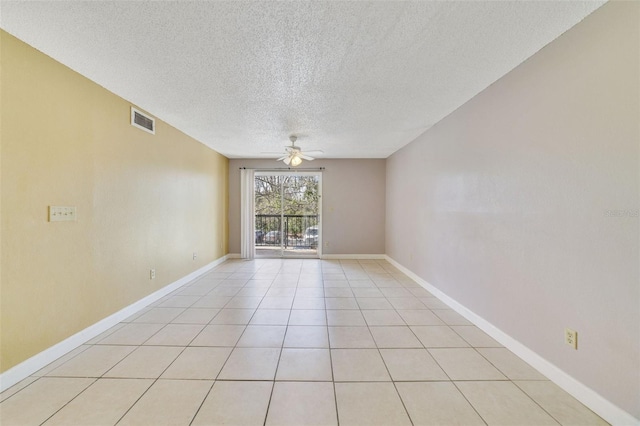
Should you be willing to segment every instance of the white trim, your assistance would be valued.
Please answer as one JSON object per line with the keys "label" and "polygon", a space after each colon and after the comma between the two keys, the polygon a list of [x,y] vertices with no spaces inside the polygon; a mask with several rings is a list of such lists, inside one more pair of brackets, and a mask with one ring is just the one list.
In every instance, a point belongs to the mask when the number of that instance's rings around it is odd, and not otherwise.
{"label": "white trim", "polygon": [[323,254],[320,259],[327,260],[383,260],[387,259],[387,256],[383,254]]}
{"label": "white trim", "polygon": [[[326,260],[383,260],[387,259],[387,256],[383,254],[323,254],[319,259]],[[254,258],[259,259],[315,259],[315,257],[288,257],[268,258]],[[227,255],[227,259],[238,259],[242,256],[238,253],[231,253]]]}
{"label": "white trim", "polygon": [[[316,250],[316,254],[307,256],[303,255],[297,256],[282,256],[282,250],[283,246],[281,244],[281,255],[271,259],[299,258],[300,259],[323,259],[322,251],[323,243],[322,235],[323,209],[323,196],[322,192],[323,184],[323,174],[324,168],[312,169],[314,170],[289,168],[285,170],[271,169],[264,170],[256,169],[246,169],[247,170],[254,170],[254,180],[256,176],[312,176],[318,178],[318,220],[317,224],[318,230],[318,238]],[[253,199],[255,199],[255,185],[253,185]],[[255,205],[252,217],[255,219]],[[284,197],[284,191],[281,191],[281,197]],[[243,238],[242,233],[242,225],[241,228],[241,242]],[[252,249],[255,255],[255,243]],[[241,168],[241,177],[244,170],[244,168]],[[281,211],[281,216],[284,216],[284,211]],[[241,244],[241,254],[243,252]],[[243,253],[240,257],[244,258]],[[282,184],[280,189],[283,189]]]}
{"label": "white trim", "polygon": [[218,259],[166,286],[111,315],[84,329],[64,340],[35,355],[19,364],[0,374],[0,393],[36,372],[62,356],[95,337],[154,302],[182,286],[190,282],[227,260],[230,256],[226,255]]}
{"label": "white trim", "polygon": [[640,421],[593,390],[568,374],[495,326],[444,293],[390,257],[385,255],[386,260],[392,264],[454,310],[463,316],[541,373],[604,419],[613,425],[639,425]]}
{"label": "white trim", "polygon": [[323,212],[323,180],[324,178],[322,170],[317,172],[318,180],[318,205],[317,207],[318,211],[317,234],[318,238],[316,246],[316,254],[318,259],[323,259],[323,238],[322,234],[324,213]]}

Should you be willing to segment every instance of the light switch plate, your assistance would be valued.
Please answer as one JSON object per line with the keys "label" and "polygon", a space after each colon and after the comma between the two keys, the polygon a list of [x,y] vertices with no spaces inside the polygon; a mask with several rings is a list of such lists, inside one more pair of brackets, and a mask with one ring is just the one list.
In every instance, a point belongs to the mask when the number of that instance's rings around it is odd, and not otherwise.
{"label": "light switch plate", "polygon": [[76,221],[77,217],[76,212],[76,206],[49,206],[49,222],[64,221]]}

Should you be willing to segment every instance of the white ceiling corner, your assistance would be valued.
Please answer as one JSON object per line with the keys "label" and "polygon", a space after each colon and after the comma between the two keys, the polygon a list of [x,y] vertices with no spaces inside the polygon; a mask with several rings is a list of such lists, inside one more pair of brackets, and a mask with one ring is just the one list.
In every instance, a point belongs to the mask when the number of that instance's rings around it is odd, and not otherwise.
{"label": "white ceiling corner", "polygon": [[0,26],[13,35],[230,158],[264,158],[263,151],[283,151],[291,133],[299,135],[298,144],[305,150],[323,149],[325,158],[386,158],[545,46],[604,3],[600,1],[271,1],[177,1],[167,2],[145,1],[4,1],[0,1]]}

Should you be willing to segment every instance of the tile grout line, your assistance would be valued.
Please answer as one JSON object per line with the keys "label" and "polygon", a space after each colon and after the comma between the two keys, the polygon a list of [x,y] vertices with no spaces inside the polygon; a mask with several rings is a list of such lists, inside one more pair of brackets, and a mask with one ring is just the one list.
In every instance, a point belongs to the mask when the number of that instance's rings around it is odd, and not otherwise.
{"label": "tile grout line", "polygon": [[[409,328],[413,334],[421,343],[429,355],[434,361],[449,380],[447,381],[452,384],[463,397],[484,423],[488,425],[486,421],[480,414],[477,410],[475,406],[470,402],[464,394],[459,388],[451,377],[438,361],[431,353],[428,348],[409,326]],[[429,311],[435,315],[443,322],[446,327],[455,333],[455,332],[450,325],[436,314],[429,307],[425,305]],[[416,299],[420,300],[417,296],[413,295]],[[466,343],[470,344],[465,340]]]}
{"label": "tile grout line", "polygon": [[337,398],[336,383],[334,370],[333,363],[332,352],[332,348],[329,329],[329,323],[327,310],[326,305],[326,293],[324,285],[324,280],[322,277],[323,300],[325,308],[324,310],[325,316],[328,343],[329,349],[329,359],[331,368],[332,384],[334,396],[335,412],[337,424],[339,426],[340,422],[339,412]]}
{"label": "tile grout line", "polygon": [[532,397],[513,380],[510,380],[511,383],[526,396],[533,401],[534,405],[535,404],[546,413],[555,421],[560,425],[562,425],[562,422],[558,419],[551,413],[543,407]]}
{"label": "tile grout line", "polygon": [[[422,342],[400,314],[398,313],[396,308],[391,304],[394,311],[400,316],[414,336],[420,342],[423,347],[449,380],[447,381],[454,385],[458,391],[465,399],[473,409],[479,416],[482,421],[487,424],[483,417],[478,413],[476,409],[461,391],[454,382],[446,371],[440,364],[431,354],[429,350],[423,342]],[[411,417],[397,388],[396,383],[391,376],[385,361],[376,342],[376,347],[377,347],[383,362],[391,378],[397,393],[410,420],[413,424]],[[451,329],[450,325],[445,322],[445,325],[450,329],[455,332],[455,330]],[[384,295],[385,300],[386,300],[390,303],[387,296]],[[414,295],[415,298],[419,300],[417,296]],[[427,306],[426,309],[432,311]],[[407,287],[402,286],[403,289]]]}
{"label": "tile grout line", "polygon": [[[93,378],[94,380],[77,394],[65,403],[57,410],[44,420],[40,425],[44,424],[67,406],[74,400],[84,393],[92,386],[97,382],[99,378]],[[85,377],[88,378],[90,377]]]}
{"label": "tile grout line", "polygon": [[[373,339],[376,346],[376,349],[388,374],[397,396],[400,401],[405,412],[411,424],[414,425],[414,422],[397,387],[396,383],[381,352],[380,348],[371,331],[371,327],[365,317],[365,321],[367,325],[367,328]],[[393,310],[403,321],[409,330],[410,329],[405,320],[399,314],[392,304],[390,305],[394,308]],[[385,299],[389,303],[388,299],[385,295]],[[419,342],[424,346],[420,340],[418,339]]]}
{"label": "tile grout line", "polygon": [[[113,368],[129,356],[131,354],[127,354],[124,358],[119,361],[106,371],[99,377],[85,377],[95,379],[89,385],[64,404],[57,410],[44,420],[41,424],[45,423],[68,405],[91,387],[101,379],[104,379],[104,375]],[[51,372],[77,357],[91,346],[95,346],[102,340],[106,338],[122,327],[119,328],[105,335],[100,339],[95,342],[90,344],[86,343],[87,348],[71,357],[55,368]],[[1,402],[3,402],[16,395],[31,385],[37,382],[44,377],[69,378],[73,378],[75,377],[63,376],[47,376],[46,374],[42,376],[29,376],[32,377],[37,377],[36,379],[7,398]],[[146,313],[150,308],[135,317],[138,318]],[[137,401],[125,412],[125,415]],[[56,362],[58,360],[54,360],[50,365]],[[140,397],[146,393],[146,389]],[[137,345],[138,349],[142,345]],[[127,346],[136,346],[134,345],[124,345]],[[154,384],[152,383],[147,390]],[[114,378],[116,380],[123,378]],[[163,326],[158,332],[164,328]],[[42,368],[48,368],[46,366]]]}
{"label": "tile grout line", "polygon": [[[184,349],[180,353],[163,371],[158,377],[154,379],[147,389],[139,396],[115,423],[114,425],[116,425],[122,421],[122,420],[133,408],[148,392],[160,379],[160,378],[169,367],[186,349],[188,345],[182,348]],[[210,291],[212,291],[219,287],[221,283],[217,283],[215,287]],[[113,368],[129,356],[129,354],[122,360],[112,367]],[[207,394],[210,392],[215,382],[214,380]],[[153,336],[151,336],[140,345],[137,347],[140,347],[148,340]],[[203,331],[199,332],[191,341],[191,342]],[[191,420],[190,424],[195,417],[195,413],[194,416]],[[199,407],[196,411],[196,415],[199,410]],[[201,295],[200,300],[202,297],[206,297]],[[109,369],[105,374],[112,369]],[[158,331],[158,332],[164,328],[164,327]],[[178,317],[176,316],[174,319]],[[169,324],[167,323],[165,326]],[[205,327],[206,329],[206,324]],[[204,398],[203,401],[204,403]]]}
{"label": "tile grout line", "polygon": [[[121,422],[126,416],[133,408],[148,392],[158,381],[162,375],[175,361],[186,349],[187,346],[188,348],[188,344],[187,344],[174,360],[159,374],[157,378],[155,378],[151,384],[147,388],[131,405],[114,424],[114,426]],[[206,324],[201,331],[200,332],[200,333],[196,334],[190,342],[190,343],[194,341],[193,340],[206,328]],[[214,381],[208,391],[207,394],[211,391],[212,388],[215,383],[215,381]],[[190,422],[191,423],[192,423],[199,408],[198,409],[192,418]],[[214,288],[214,289],[218,287],[220,285],[218,283]],[[205,296],[201,296],[199,300],[203,297]],[[145,341],[145,342],[149,340],[151,337],[150,338]],[[177,318],[177,316],[174,318],[173,319]],[[139,347],[142,346],[141,344]],[[160,331],[159,329],[158,333]],[[196,303],[195,301],[194,304]],[[204,403],[204,398],[203,401]]]}
{"label": "tile grout line", "polygon": [[[289,314],[285,328],[285,334],[282,341],[278,358],[273,376],[272,386],[269,398],[267,405],[267,409],[264,416],[263,426],[267,426],[266,425],[272,400],[276,382],[277,374],[279,368],[285,341],[288,330],[288,326],[289,320],[291,316],[291,307],[289,310]],[[299,274],[298,276],[298,280],[296,280],[296,289],[294,292],[294,297],[291,303],[292,308],[295,298],[295,293],[297,292],[297,288],[299,280]]]}
{"label": "tile grout line", "polygon": [[[233,349],[228,352],[228,354],[221,366],[213,381],[211,386],[209,389],[193,415],[189,425],[193,424],[197,416],[208,397],[211,393],[221,372],[232,353]],[[189,343],[186,347],[190,347],[190,345],[200,334],[206,327],[206,325]],[[226,305],[226,304],[220,310],[209,322],[212,321]],[[215,287],[215,288],[219,288],[219,284]],[[231,299],[227,303],[228,304]]]}
{"label": "tile grout line", "polygon": [[[238,347],[238,343],[246,333],[251,321],[254,317],[259,309],[262,302],[267,297],[268,291],[281,287],[273,287],[276,278],[272,279],[270,284],[265,293],[261,296],[238,296],[238,293],[249,288],[262,288],[260,287],[246,287],[252,279],[264,265],[260,265],[257,269],[253,271],[253,275],[241,286],[233,285],[223,286],[225,280],[237,279],[231,277],[235,274],[245,274],[242,265],[235,265],[234,272],[229,272],[227,278],[217,281],[210,291],[203,295],[185,295],[188,296],[197,296],[198,298],[188,306],[158,306],[160,304],[169,302],[172,297],[179,295],[177,290],[164,297],[163,299],[139,314],[122,321],[123,326],[115,329],[109,333],[104,333],[100,339],[85,343],[86,348],[53,368],[42,376],[30,376],[33,380],[19,389],[2,401],[3,403],[13,398],[24,390],[39,382],[44,378],[79,378],[81,377],[65,376],[47,375],[66,364],[72,361],[85,351],[91,347],[110,346],[131,346],[135,348],[128,353],[99,376],[93,377],[85,377],[93,379],[90,383],[79,392],[70,398],[66,400],[62,406],[52,413],[42,422],[45,423],[50,420],[82,395],[86,393],[101,380],[128,380],[151,379],[149,384],[146,388],[124,412],[115,423],[120,423],[149,391],[157,383],[162,380],[173,380],[175,379],[162,379],[162,376],[189,347],[196,347],[191,345],[221,312],[223,309],[245,309],[241,307],[235,308],[227,307],[234,298],[251,297],[259,297],[260,301],[248,320],[243,324],[244,328],[222,364],[204,397],[191,417],[190,424],[194,422],[205,402],[211,393],[217,381],[227,381],[218,379],[234,350]],[[408,322],[400,313],[400,311],[395,304],[391,304],[389,298],[384,292],[380,298],[392,305],[390,309],[377,309],[380,310],[388,310],[392,311],[401,318],[404,325],[397,324],[398,327],[407,327],[424,349],[449,380],[441,380],[452,384],[456,390],[485,424],[488,423],[480,414],[476,408],[462,391],[458,384],[464,382],[509,382],[513,384],[518,391],[526,396],[528,401],[530,401],[555,421],[561,424],[561,421],[554,416],[535,399],[531,396],[510,377],[505,373],[493,362],[479,351],[486,346],[474,346],[457,330],[453,328],[455,325],[455,318],[453,319],[454,324],[450,324],[451,318],[447,321],[443,320],[436,312],[438,309],[433,309],[426,305],[420,297],[411,291],[411,287],[407,287],[405,282],[395,277],[393,272],[376,262],[373,263],[382,269],[380,272],[376,267],[365,269],[364,265],[368,266],[372,263],[361,264],[358,262],[359,267],[365,272],[373,284],[372,288],[376,288],[379,292],[381,288],[402,288],[410,292],[413,298],[417,299],[426,307],[425,311],[430,312],[435,315],[443,322],[445,326],[463,341],[468,344],[467,348],[471,349],[484,360],[504,376],[504,379],[468,380],[461,380],[455,381],[451,377],[442,367],[436,358],[432,355],[429,347],[426,346],[411,327]],[[145,345],[148,342],[172,324],[187,324],[196,325],[196,323],[174,323],[175,319],[190,309],[201,300],[221,288],[225,288],[229,289],[228,294],[235,288],[235,293],[231,296],[219,296],[229,298],[215,314],[206,324],[202,324],[203,328],[192,337],[187,344],[169,345]],[[104,376],[121,364],[139,349],[145,347],[174,347],[183,349],[167,365],[157,377],[153,378],[119,377],[106,377]],[[134,344],[108,344],[102,345],[101,342],[128,324],[161,324],[161,327],[150,336],[145,339],[138,340],[142,343]],[[397,387],[397,383],[403,382],[394,380],[390,372],[389,367],[382,354],[381,350],[386,348],[380,347],[373,336],[372,328],[383,327],[383,324],[375,325],[370,325],[364,316],[364,312],[358,299],[353,291],[354,290],[345,270],[346,265],[338,262],[340,269],[344,275],[351,296],[331,296],[334,298],[354,298],[356,303],[357,309],[364,321],[364,326],[373,340],[377,352],[380,357],[406,413],[413,425],[413,420]],[[288,309],[288,317],[285,327],[285,332],[280,345],[280,351],[275,370],[274,375],[272,380],[253,380],[249,379],[237,381],[244,381],[271,382],[272,386],[266,411],[264,417],[263,425],[266,425],[269,412],[274,394],[277,375],[285,346],[286,337],[291,326],[290,322],[294,311],[293,306],[298,295],[300,287],[301,278],[304,271],[304,262],[297,273],[297,280],[295,284],[295,289],[293,293],[293,299]],[[327,295],[326,288],[343,288],[339,286],[335,287],[325,287],[324,275],[325,275],[324,263],[320,262],[320,275],[324,305],[324,317],[325,321],[324,328],[326,332],[328,343],[329,358],[331,370],[331,378],[334,394],[335,413],[339,424],[339,417],[336,388],[336,383],[355,383],[351,381],[336,381],[333,367],[332,354],[333,347],[331,343],[329,329],[328,310],[326,304]],[[180,313],[169,320],[165,322],[141,322],[137,323],[135,321],[153,309],[177,309],[182,309]],[[384,277],[380,278],[381,274],[389,274],[400,286],[383,287],[379,287],[370,274],[374,275],[378,281],[386,279]],[[328,263],[329,267],[326,274],[337,274],[335,263]],[[194,285],[202,280],[206,275],[186,285],[188,287]],[[437,382],[433,380],[406,380],[406,382]],[[275,276],[283,273],[284,267],[282,262]],[[451,347],[435,347],[431,349],[457,349],[456,345]],[[309,380],[283,380],[283,382],[304,382]],[[360,383],[381,383],[377,381],[370,382],[364,381],[360,381]],[[315,349],[315,346],[305,347],[301,349]],[[227,273],[228,268],[224,271],[218,271],[219,274]],[[311,380],[311,382],[326,382],[322,380]],[[176,378],[175,380],[193,380],[191,379],[182,379]],[[497,349],[506,349],[502,346],[498,346]],[[470,327],[475,327],[475,324],[469,324]],[[339,290],[333,294],[341,294]],[[253,324],[260,327],[263,324]],[[494,346],[487,346],[487,348],[494,348]],[[522,381],[531,381],[524,378]],[[236,278],[239,280],[244,280],[244,278]],[[226,348],[224,347],[212,346],[218,348]],[[196,379],[199,380],[211,380],[209,379]],[[425,326],[433,326],[430,323]],[[337,312],[343,309],[336,309]],[[403,349],[401,346],[396,349]],[[59,360],[53,361],[50,365]],[[46,365],[43,369],[49,368]],[[379,283],[384,285],[384,281]],[[202,347],[211,347],[205,345]]]}

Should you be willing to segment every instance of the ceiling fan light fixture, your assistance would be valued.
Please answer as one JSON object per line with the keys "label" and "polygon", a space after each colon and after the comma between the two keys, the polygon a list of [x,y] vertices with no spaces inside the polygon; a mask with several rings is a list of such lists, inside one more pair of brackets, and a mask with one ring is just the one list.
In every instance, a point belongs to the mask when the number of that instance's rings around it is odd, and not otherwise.
{"label": "ceiling fan light fixture", "polygon": [[291,156],[290,164],[294,167],[298,166],[302,163],[302,159],[298,156],[294,154],[294,155]]}
{"label": "ceiling fan light fixture", "polygon": [[[294,134],[290,136],[291,145],[285,147],[284,156],[279,157],[276,161],[282,161],[288,166],[296,167],[302,164],[303,160],[311,161],[316,159],[307,154],[312,153],[323,153],[323,151],[319,150],[308,152],[303,153],[300,147],[295,145],[297,138]],[[274,152],[263,152],[263,154],[278,154],[280,153]]]}

